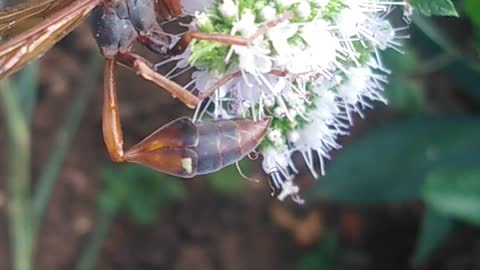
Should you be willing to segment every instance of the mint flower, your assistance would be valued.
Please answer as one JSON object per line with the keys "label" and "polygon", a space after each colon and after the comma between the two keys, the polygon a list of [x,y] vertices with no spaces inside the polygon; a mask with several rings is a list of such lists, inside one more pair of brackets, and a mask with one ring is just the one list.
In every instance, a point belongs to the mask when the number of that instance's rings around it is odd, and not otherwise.
{"label": "mint flower", "polygon": [[[190,68],[196,68],[191,81],[184,87],[201,93],[226,76],[231,77],[195,111],[194,120],[247,117],[259,119],[269,116],[273,118],[271,126],[259,150],[263,155],[262,168],[268,174],[273,196],[283,200],[290,197],[297,203],[304,202],[298,194],[300,190],[295,183],[295,176],[298,172],[291,157],[294,152],[300,152],[309,170],[315,178],[325,174],[324,165],[325,159],[330,159],[330,152],[341,147],[337,142],[338,137],[346,134],[353,123],[352,116],[372,107],[376,101],[386,103],[382,93],[389,71],[381,61],[379,51],[390,48],[402,53],[400,40],[406,39],[411,8],[405,1],[387,0],[237,0],[200,1],[182,0],[187,13],[195,17],[189,29],[202,32],[250,37],[269,22],[283,18],[284,20],[253,40],[248,46],[230,45],[207,41],[194,41],[182,55],[170,60],[179,61],[168,75],[174,77]],[[387,19],[394,9],[404,7],[404,25],[394,26]]]}

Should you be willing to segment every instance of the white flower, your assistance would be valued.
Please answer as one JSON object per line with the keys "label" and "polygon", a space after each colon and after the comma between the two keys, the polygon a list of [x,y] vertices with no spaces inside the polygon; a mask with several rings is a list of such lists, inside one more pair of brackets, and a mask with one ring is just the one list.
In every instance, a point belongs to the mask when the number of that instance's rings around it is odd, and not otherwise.
{"label": "white flower", "polygon": [[277,194],[277,198],[281,201],[285,200],[285,198],[296,195],[298,194],[300,190],[299,187],[292,183],[294,182],[290,181],[286,181],[282,187],[282,189],[278,195]]}
{"label": "white flower", "polygon": [[240,20],[234,23],[232,32],[235,34],[236,32],[240,32],[242,37],[249,37],[254,34],[257,30],[257,26],[255,22],[255,16],[251,10],[246,10],[241,16]]}
{"label": "white flower", "polygon": [[289,165],[289,161],[287,160],[291,157],[285,155],[283,151],[288,150],[286,149],[281,149],[283,148],[276,149],[272,147],[269,148],[265,149],[264,148],[263,155],[264,157],[262,163],[263,170],[268,174],[272,173],[278,170],[285,170],[287,169]]}
{"label": "white flower", "polygon": [[194,14],[195,18],[195,22],[198,28],[200,28],[210,23],[210,20],[207,14],[208,13],[202,12],[198,12],[197,10]]}
{"label": "white flower", "polygon": [[338,115],[339,115],[341,111],[338,104],[336,100],[336,96],[333,91],[327,90],[323,90],[319,95],[316,100],[315,105],[317,109],[312,112],[313,117],[311,118],[322,120],[326,122],[330,122],[333,119]]}
{"label": "white flower", "polygon": [[285,22],[278,25],[269,30],[267,34],[268,38],[272,43],[274,48],[277,52],[279,56],[284,56],[288,57],[291,53],[292,46],[288,43],[288,39],[297,33],[298,27],[294,25]]}
{"label": "white flower", "polygon": [[311,14],[311,9],[310,4],[306,1],[301,1],[298,5],[296,11],[296,12],[299,17],[304,18],[309,17]]}
{"label": "white flower", "polygon": [[216,81],[212,76],[209,71],[205,70],[199,70],[192,73],[192,79],[195,83],[195,87],[202,93],[210,87],[214,85]]}
{"label": "white flower", "polygon": [[359,27],[367,20],[367,16],[358,9],[353,9],[349,8],[342,11],[338,16],[336,20],[336,24],[341,33],[347,37],[351,37],[357,35],[359,32]]}
{"label": "white flower", "polygon": [[300,135],[298,131],[293,131],[288,134],[288,140],[293,143],[297,142],[300,138]]}
{"label": "white flower", "polygon": [[269,131],[267,135],[267,137],[272,143],[277,144],[281,143],[283,141],[282,132],[280,130],[274,129],[270,131]]}
{"label": "white flower", "polygon": [[313,149],[328,149],[338,145],[334,142],[336,138],[336,132],[329,127],[325,122],[320,119],[315,119],[309,123],[299,132],[300,136],[300,139],[297,144],[301,144],[309,147]]}
{"label": "white flower", "polygon": [[265,85],[259,84],[253,75],[249,74],[245,74],[243,78],[238,78],[236,82],[236,88],[234,89],[236,98],[237,96],[242,101],[246,101],[250,104],[256,104],[259,102],[260,98],[266,89]]}
{"label": "white flower", "polygon": [[268,95],[270,96],[267,96],[264,100],[264,105],[269,108],[273,107],[275,104],[275,100],[274,96]]}
{"label": "white flower", "polygon": [[285,7],[287,7],[299,2],[299,0],[279,0],[278,2],[280,6]]}
{"label": "white flower", "polygon": [[224,0],[222,4],[220,4],[218,9],[224,18],[230,18],[234,17],[237,13],[238,8],[236,4],[231,0]]}
{"label": "white flower", "polygon": [[276,15],[276,10],[271,6],[266,6],[261,10],[260,15],[262,20],[266,21],[270,21],[275,19]]}
{"label": "white flower", "polygon": [[313,0],[311,1],[317,5],[317,6],[322,8],[326,6],[328,4],[329,0]]}
{"label": "white flower", "polygon": [[339,97],[343,98],[347,103],[352,104],[356,104],[360,95],[364,89],[367,89],[371,76],[371,71],[367,68],[354,68],[349,70],[350,72],[348,81],[340,86],[338,92]]}
{"label": "white flower", "polygon": [[250,47],[234,46],[234,50],[239,57],[239,65],[240,69],[252,74],[263,73],[267,73],[271,71],[272,67],[272,60],[267,56],[269,52],[267,50],[257,47]]}
{"label": "white flower", "polygon": [[[352,121],[351,115],[355,113],[361,116],[364,110],[372,107],[371,101],[386,102],[381,94],[388,70],[380,61],[379,50],[390,48],[401,52],[398,40],[409,36],[399,33],[408,29],[404,26],[397,27],[386,19],[394,6],[408,5],[405,1],[353,0],[275,0],[269,0],[259,5],[251,5],[251,0],[221,0],[214,3],[218,6],[196,15],[195,22],[199,26],[210,24],[220,32],[248,38],[285,14],[277,14],[277,10],[297,15],[291,20],[284,20],[257,37],[246,46],[228,46],[228,53],[220,55],[225,62],[224,73],[220,74],[202,66],[202,70],[193,72],[192,79],[187,85],[203,92],[224,76],[235,73],[235,77],[218,89],[205,106],[198,108],[194,115],[200,118],[206,115],[215,118],[250,117],[254,119],[273,117],[273,122],[260,149],[263,156],[262,167],[269,176],[268,182],[272,188],[272,195],[281,200],[290,197],[294,202],[302,203],[294,177],[299,173],[292,159],[292,152],[298,152],[302,155],[306,165],[314,177],[318,176],[316,164],[320,163],[320,173],[325,175],[324,160],[330,158],[330,151],[341,148],[337,141],[338,137],[347,134]],[[188,52],[176,59],[186,59],[192,54],[205,53],[204,63],[210,59],[216,59],[214,70],[218,70],[218,55],[208,55],[209,52],[197,52],[194,45],[192,53]],[[224,18],[228,24],[221,23],[216,27],[210,18]],[[186,62],[182,62],[173,69],[181,69]],[[336,6],[332,9],[327,7],[331,3]],[[231,25],[231,29],[225,29],[225,25]]]}

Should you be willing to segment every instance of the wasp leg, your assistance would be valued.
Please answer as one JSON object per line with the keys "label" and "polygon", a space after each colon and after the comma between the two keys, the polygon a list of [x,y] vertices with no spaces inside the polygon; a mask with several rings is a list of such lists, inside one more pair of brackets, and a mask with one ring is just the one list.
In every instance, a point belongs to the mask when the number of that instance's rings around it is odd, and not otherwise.
{"label": "wasp leg", "polygon": [[257,30],[254,34],[247,38],[232,35],[214,34],[195,32],[189,31],[183,34],[181,38],[170,51],[169,53],[174,54],[180,54],[184,52],[190,43],[193,39],[202,40],[206,40],[225,44],[230,45],[247,46],[254,40],[258,37],[266,33],[270,29],[274,27],[284,21],[292,18],[293,14],[290,12],[286,12],[280,18],[271,21],[265,24]]}
{"label": "wasp leg", "polygon": [[134,71],[145,79],[150,81],[165,89],[182,102],[189,108],[195,108],[199,103],[199,99],[194,95],[190,92],[175,82],[165,77],[159,73],[155,71],[152,67],[153,66],[149,61],[134,53],[130,52],[124,53],[119,53],[115,58],[118,62],[134,70]]}
{"label": "wasp leg", "polygon": [[[202,100],[210,96],[219,88],[228,82],[232,79],[240,76],[242,72],[238,71],[226,75],[220,79],[213,85],[208,88],[204,91],[198,96],[199,100]],[[284,71],[276,70],[272,70],[268,73],[276,76],[281,77],[285,76],[285,72]]]}
{"label": "wasp leg", "polygon": [[123,144],[124,144],[119,112],[116,90],[115,73],[115,60],[106,58],[104,66],[104,98],[102,122],[102,128],[104,140],[106,146],[112,160],[116,162],[125,162]]}
{"label": "wasp leg", "polygon": [[140,42],[146,47],[155,53],[159,54],[164,55],[168,52],[168,47],[171,43],[171,38],[167,35],[159,24],[155,23],[150,30],[146,33],[141,33],[137,39]]}
{"label": "wasp leg", "polygon": [[196,126],[187,118],[181,118],[165,125],[126,151],[124,149],[124,143],[116,91],[115,76],[115,60],[111,59],[106,59],[104,70],[104,98],[102,128],[104,141],[110,156],[114,162],[130,162],[142,164],[153,168],[163,172],[181,177],[193,177],[196,173],[197,159],[197,155],[192,149],[198,142],[198,132]]}

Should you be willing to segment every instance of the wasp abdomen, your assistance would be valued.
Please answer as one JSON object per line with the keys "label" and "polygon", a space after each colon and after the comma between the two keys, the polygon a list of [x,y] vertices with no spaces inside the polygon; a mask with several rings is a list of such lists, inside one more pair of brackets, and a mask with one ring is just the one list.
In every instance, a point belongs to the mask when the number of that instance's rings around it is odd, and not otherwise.
{"label": "wasp abdomen", "polygon": [[256,121],[244,119],[213,121],[207,121],[193,124],[189,118],[180,118],[162,127],[128,150],[125,154],[125,161],[139,163],[169,174],[181,177],[188,178],[217,171],[241,159],[256,148],[267,132],[271,119],[267,119]]}
{"label": "wasp abdomen", "polygon": [[197,125],[199,137],[199,141],[194,150],[197,154],[198,158],[197,167],[197,174],[206,174],[217,171],[222,168],[240,160],[246,155],[255,149],[261,141],[268,129],[270,123],[270,119],[266,119],[255,122],[248,119],[239,119],[235,120],[226,120],[198,123]]}

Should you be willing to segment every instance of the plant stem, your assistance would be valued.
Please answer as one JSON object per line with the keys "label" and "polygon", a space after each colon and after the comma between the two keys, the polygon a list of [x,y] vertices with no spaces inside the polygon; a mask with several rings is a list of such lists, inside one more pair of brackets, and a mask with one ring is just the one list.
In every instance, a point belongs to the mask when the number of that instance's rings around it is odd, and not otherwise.
{"label": "plant stem", "polygon": [[18,74],[15,81],[19,103],[25,116],[27,123],[31,124],[33,112],[37,102],[38,96],[38,75],[39,65],[38,61],[34,61],[29,64],[22,69]]}
{"label": "plant stem", "polygon": [[450,54],[446,52],[445,52],[426,61],[418,65],[415,71],[412,75],[414,75],[418,77],[422,77],[434,72],[436,72],[444,68],[455,61],[458,60],[458,56]]}
{"label": "plant stem", "polygon": [[8,162],[8,186],[9,208],[9,220],[11,244],[13,255],[13,269],[20,270],[30,270],[32,266],[33,249],[32,230],[30,219],[31,215],[30,202],[30,161],[31,157],[30,144],[30,131],[25,115],[20,108],[20,104],[15,91],[7,78],[0,82],[0,95],[2,104],[4,108],[5,121],[9,137],[8,145],[9,149],[7,158]]}
{"label": "plant stem", "polygon": [[39,229],[48,204],[49,198],[54,186],[67,152],[70,148],[71,143],[85,111],[97,80],[101,73],[102,59],[95,54],[90,55],[89,63],[86,68],[87,72],[84,82],[79,89],[78,93],[61,129],[58,139],[38,180],[38,185],[32,199],[33,229],[33,235],[35,239]]}
{"label": "plant stem", "polygon": [[95,265],[96,260],[103,242],[107,235],[113,222],[116,212],[115,210],[100,209],[100,211],[97,217],[94,229],[86,245],[83,250],[75,270],[91,270]]}

